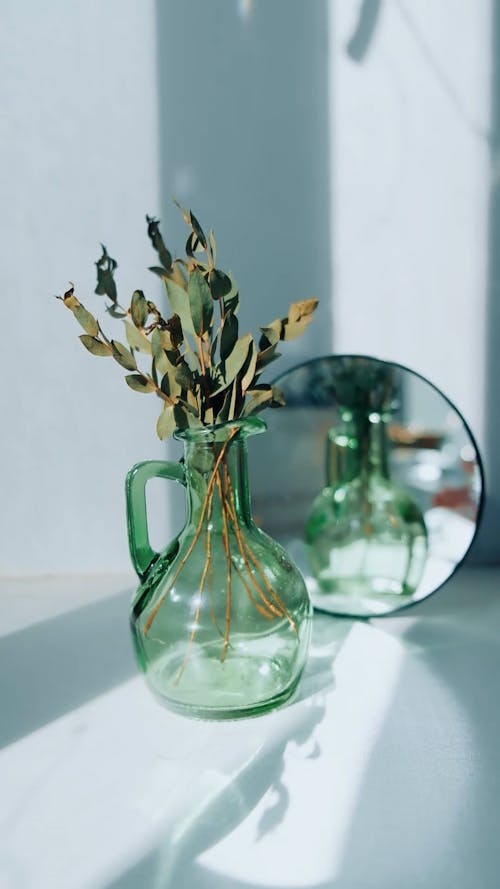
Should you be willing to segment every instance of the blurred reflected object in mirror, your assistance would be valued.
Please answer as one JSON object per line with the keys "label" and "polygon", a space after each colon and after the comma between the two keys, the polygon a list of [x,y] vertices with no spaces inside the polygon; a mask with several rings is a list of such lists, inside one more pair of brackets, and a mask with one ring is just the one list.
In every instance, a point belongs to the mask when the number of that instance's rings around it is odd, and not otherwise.
{"label": "blurred reflected object in mirror", "polygon": [[339,423],[329,431],[327,438],[327,485],[315,499],[306,524],[305,539],[311,569],[326,603],[340,611],[371,611],[380,596],[386,605],[391,601],[397,607],[399,598],[414,595],[423,573],[427,555],[427,531],[421,509],[405,488],[393,482],[390,478],[388,425],[396,402],[394,388],[394,369],[388,365],[368,363],[363,359],[346,357],[336,378]]}
{"label": "blurred reflected object in mirror", "polygon": [[371,357],[346,355],[318,358],[291,369],[275,381],[285,395],[286,407],[269,415],[269,431],[266,452],[252,468],[255,512],[263,528],[277,538],[293,556],[305,576],[314,607],[331,613],[366,617],[387,614],[427,597],[447,580],[464,558],[477,531],[483,499],[483,476],[476,441],[462,416],[449,399],[426,379],[402,366]]}

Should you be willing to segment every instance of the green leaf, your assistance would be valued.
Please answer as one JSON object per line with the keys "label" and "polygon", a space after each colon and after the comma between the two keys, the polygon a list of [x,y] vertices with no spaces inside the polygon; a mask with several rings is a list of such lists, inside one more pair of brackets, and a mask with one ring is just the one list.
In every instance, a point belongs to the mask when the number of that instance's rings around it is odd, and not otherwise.
{"label": "green leaf", "polygon": [[135,391],[142,393],[150,393],[156,391],[153,383],[145,377],[139,374],[126,375],[125,380],[128,386]]}
{"label": "green leaf", "polygon": [[146,220],[148,224],[148,235],[154,248],[158,254],[160,260],[165,269],[170,270],[172,266],[172,256],[166,247],[159,229],[159,220],[152,217],[146,216]]}
{"label": "green leaf", "polygon": [[144,296],[143,292],[139,290],[135,290],[132,296],[130,310],[133,323],[138,328],[144,327],[146,321],[149,313],[147,305],[147,301]]}
{"label": "green leaf", "polygon": [[209,242],[212,259],[214,266],[216,263],[216,259],[217,255],[216,244],[214,233],[212,229],[210,229],[209,234]]}
{"label": "green leaf", "polygon": [[217,349],[218,344],[219,334],[216,334],[212,341],[210,351],[211,361],[213,362],[215,358],[215,356]]}
{"label": "green leaf", "polygon": [[155,360],[153,357],[151,364],[151,375],[154,381],[156,387],[160,386],[159,385],[158,373]]}
{"label": "green leaf", "polygon": [[224,316],[230,312],[236,315],[239,309],[239,294],[235,293],[234,295],[224,298],[223,302],[224,312]]}
{"label": "green leaf", "polygon": [[220,342],[220,352],[221,358],[224,362],[228,358],[238,338],[238,318],[231,312],[225,316],[221,333]]}
{"label": "green leaf", "polygon": [[213,318],[213,302],[210,290],[202,274],[196,267],[189,276],[188,291],[190,310],[194,330],[199,337],[203,336],[210,329]]}
{"label": "green leaf", "polygon": [[189,428],[189,415],[182,405],[176,403],[174,407],[174,413],[175,423],[178,429],[183,430]]}
{"label": "green leaf", "polygon": [[169,277],[169,272],[165,268],[157,266],[152,266],[147,269],[163,279]]}
{"label": "green leaf", "polygon": [[209,283],[212,296],[215,301],[226,296],[231,292],[233,285],[230,277],[221,270],[215,268],[210,272],[209,279]]}
{"label": "green leaf", "polygon": [[247,359],[250,348],[253,341],[251,334],[246,334],[245,336],[237,340],[231,353],[223,364],[221,368],[224,383],[217,388],[213,394],[216,394],[224,389],[232,382],[243,367]]}
{"label": "green leaf", "polygon": [[84,334],[79,337],[79,338],[82,343],[91,354],[102,357],[110,356],[112,353],[111,347],[90,335]]}
{"label": "green leaf", "polygon": [[196,236],[206,250],[207,247],[207,242],[206,237],[198,221],[191,210],[190,212],[190,222],[194,232],[195,232]]}
{"label": "green leaf", "polygon": [[246,391],[254,380],[258,351],[252,338],[247,359],[244,366],[243,373],[241,377],[241,386],[242,394],[245,395]]}
{"label": "green leaf", "polygon": [[134,357],[130,351],[121,343],[112,339],[111,344],[113,357],[123,368],[130,370],[137,370],[137,365]]}
{"label": "green leaf", "polygon": [[151,354],[152,350],[151,344],[148,338],[143,331],[138,329],[134,325],[127,321],[125,321],[125,325],[127,340],[130,347],[146,354]]}
{"label": "green leaf", "polygon": [[176,283],[170,279],[166,279],[165,282],[169,303],[173,312],[179,316],[183,331],[195,335],[190,310],[190,301],[187,292]]}
{"label": "green leaf", "polygon": [[176,427],[174,412],[174,405],[165,401],[163,409],[158,419],[156,427],[157,434],[160,439],[163,440],[171,437]]}
{"label": "green leaf", "polygon": [[175,374],[175,379],[180,386],[184,389],[192,390],[194,385],[194,378],[193,374],[191,370],[184,360],[177,368]]}
{"label": "green leaf", "polygon": [[222,423],[234,418],[234,410],[235,408],[238,383],[236,378],[227,390],[222,406],[217,417],[217,422]]}
{"label": "green leaf", "polygon": [[79,303],[79,304],[72,309],[74,316],[86,333],[93,337],[97,337],[99,333],[98,323],[92,314],[87,311],[84,306]]}

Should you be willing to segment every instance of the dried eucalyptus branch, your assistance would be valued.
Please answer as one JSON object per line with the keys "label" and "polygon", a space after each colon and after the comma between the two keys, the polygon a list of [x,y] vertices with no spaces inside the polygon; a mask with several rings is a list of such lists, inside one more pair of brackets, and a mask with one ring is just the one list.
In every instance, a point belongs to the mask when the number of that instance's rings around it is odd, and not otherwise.
{"label": "dried eucalyptus branch", "polygon": [[[260,382],[261,375],[268,365],[279,357],[278,343],[299,337],[309,325],[319,300],[312,298],[290,304],[287,316],[275,319],[262,328],[258,343],[250,333],[240,336],[238,319],[239,293],[233,277],[216,266],[217,250],[213,230],[207,237],[193,213],[176,202],[190,231],[185,246],[185,258],[175,258],[165,244],[156,218],[146,216],[147,232],[160,264],[149,267],[151,271],[163,280],[171,316],[165,318],[155,304],[146,298],[142,290],[134,290],[128,309],[119,304],[115,275],[118,265],[102,244],[102,254],[96,263],[97,283],[95,292],[107,299],[106,312],[124,322],[126,343],[107,337],[98,321],[77,299],[73,286],[60,298],[84,330],[80,338],[84,347],[95,356],[112,358],[129,373],[124,377],[127,385],[135,391],[145,394],[154,393],[163,401],[163,407],[155,429],[162,440],[170,437],[177,428],[208,426],[257,413],[266,407],[280,407],[284,402],[282,394],[276,387]],[[138,366],[138,358],[149,363],[147,368]]]}
{"label": "dried eucalyptus branch", "polygon": [[[301,336],[311,321],[319,300],[311,298],[290,304],[287,315],[261,327],[258,341],[249,333],[240,336],[238,319],[239,293],[234,277],[217,267],[217,250],[213,230],[206,236],[195,216],[176,202],[189,229],[184,258],[176,258],[166,246],[156,218],[147,216],[147,233],[160,263],[149,268],[164,282],[170,314],[167,318],[141,290],[134,290],[128,309],[119,304],[115,275],[118,266],[105,247],[96,263],[97,280],[96,293],[107,298],[106,312],[124,324],[126,343],[108,337],[97,320],[76,297],[73,284],[61,299],[85,332],[79,337],[83,345],[92,355],[111,358],[126,371],[125,383],[136,392],[157,394],[163,404],[156,428],[159,439],[167,439],[178,429],[207,427],[255,414],[267,407],[275,408],[284,405],[284,397],[277,387],[260,381],[262,372],[279,357],[278,344]],[[207,583],[211,617],[222,639],[221,660],[225,659],[229,646],[234,573],[239,578],[246,594],[258,613],[267,620],[287,620],[292,630],[297,633],[296,625],[247,542],[239,524],[233,488],[227,463],[227,451],[239,428],[235,426],[223,444],[212,466],[197,526],[189,546],[144,623],[143,632],[147,635],[157,614],[198,542],[205,535],[205,558],[196,595],[193,626],[175,682],[179,682],[187,663],[200,617],[202,601]],[[215,495],[220,499],[223,544],[226,566],[226,602],[223,628],[218,625],[213,604],[212,514]]]}

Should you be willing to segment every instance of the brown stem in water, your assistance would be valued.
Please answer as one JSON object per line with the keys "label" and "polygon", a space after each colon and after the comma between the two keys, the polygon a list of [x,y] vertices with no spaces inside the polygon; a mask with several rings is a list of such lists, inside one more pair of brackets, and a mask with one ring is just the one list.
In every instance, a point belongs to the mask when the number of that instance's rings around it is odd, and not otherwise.
{"label": "brown stem in water", "polygon": [[[289,613],[280,597],[275,591],[269,582],[259,561],[252,552],[251,548],[246,545],[242,537],[237,519],[234,494],[230,477],[226,464],[224,463],[224,473],[225,487],[229,494],[229,500],[232,512],[232,518],[236,536],[240,538],[242,543],[243,549],[245,549],[249,559],[257,570],[267,590],[280,610],[278,612],[280,616],[285,615],[292,629],[297,635],[297,628],[295,622]],[[242,552],[243,557],[247,566],[250,576],[253,577],[246,558]],[[275,610],[267,599],[265,599],[266,604],[271,610]]]}
{"label": "brown stem in water", "polygon": [[211,529],[210,522],[213,504],[213,490],[207,510],[207,524],[206,547],[206,557],[202,572],[198,593],[198,601],[192,628],[184,658],[174,681],[174,685],[177,685],[181,678],[187,663],[196,632],[198,628],[201,609],[203,590],[211,562],[210,540],[211,536]]}
{"label": "brown stem in water", "polygon": [[227,439],[224,443],[216,459],[212,473],[209,480],[198,523],[194,536],[185,554],[181,560],[168,585],[156,603],[144,625],[143,633],[147,634],[165,598],[172,588],[176,580],[194,549],[202,531],[206,513],[212,497],[219,466],[224,457],[230,443],[239,430],[235,427],[230,433]]}
{"label": "brown stem in water", "polygon": [[224,642],[221,657],[221,662],[223,662],[226,656],[229,643],[230,624],[231,616],[232,572],[232,564],[229,540],[227,514],[227,508],[226,504],[220,476],[218,471],[216,479],[216,483],[221,503],[222,519],[222,537],[227,566],[226,585],[226,601],[225,624]]}
{"label": "brown stem in water", "polygon": [[[271,613],[276,616],[281,617],[285,614],[284,609],[280,610],[267,598],[263,590],[256,579],[253,572],[247,556],[249,549],[246,545],[241,533],[235,510],[234,497],[231,499],[226,499],[228,510],[228,514],[231,520],[236,538],[238,547],[246,568],[249,578],[257,593]],[[227,479],[226,481],[226,490],[227,488]]]}

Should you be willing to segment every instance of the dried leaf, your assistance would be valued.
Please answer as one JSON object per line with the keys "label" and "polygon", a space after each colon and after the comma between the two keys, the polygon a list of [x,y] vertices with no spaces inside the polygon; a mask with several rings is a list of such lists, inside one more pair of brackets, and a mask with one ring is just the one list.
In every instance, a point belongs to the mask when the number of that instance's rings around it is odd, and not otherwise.
{"label": "dried leaf", "polygon": [[175,379],[180,386],[184,389],[192,390],[194,385],[194,377],[192,372],[188,365],[184,360],[177,368],[175,374]]}
{"label": "dried leaf", "polygon": [[175,369],[170,366],[167,372],[163,375],[160,386],[161,389],[164,393],[172,398],[176,398],[181,394],[182,388],[175,378]]}
{"label": "dried leaf", "polygon": [[137,370],[137,365],[134,357],[130,351],[121,343],[112,339],[111,344],[113,357],[123,368],[130,370]]}
{"label": "dried leaf", "polygon": [[286,341],[292,340],[302,335],[312,321],[312,315],[302,317],[300,321],[292,322],[286,321],[283,326],[283,330],[281,338]]}
{"label": "dried leaf", "polygon": [[267,365],[281,356],[281,353],[277,352],[277,343],[260,351],[259,352],[257,358],[257,364],[256,368],[257,372],[261,372]]}
{"label": "dried leaf", "polygon": [[251,334],[246,334],[245,336],[237,340],[232,351],[220,368],[224,383],[218,387],[213,394],[223,391],[235,378],[244,366],[248,356],[249,350],[253,341]]}
{"label": "dried leaf", "polygon": [[319,302],[319,300],[315,298],[310,298],[304,300],[292,303],[289,308],[288,318],[288,322],[292,323],[300,321],[301,319],[312,315],[316,308]]}
{"label": "dried leaf", "polygon": [[160,331],[157,327],[153,332],[151,338],[151,348],[155,363],[159,373],[163,375],[168,372],[170,365],[166,352],[167,348],[171,349],[171,341],[168,331]]}
{"label": "dried leaf", "polygon": [[99,327],[97,321],[93,315],[85,309],[86,308],[80,304],[73,309],[74,316],[86,333],[93,337],[97,337],[99,333]]}
{"label": "dried leaf", "polygon": [[245,395],[246,391],[254,380],[258,351],[252,338],[248,355],[241,378],[241,386],[242,394]]}
{"label": "dried leaf", "polygon": [[157,434],[160,439],[164,440],[172,436],[174,431],[175,431],[176,425],[174,413],[174,405],[165,401],[163,409],[158,419],[156,427]]}
{"label": "dried leaf", "polygon": [[130,310],[133,323],[138,328],[143,328],[147,319],[149,312],[147,302],[142,291],[136,289],[132,296]]}
{"label": "dried leaf", "polygon": [[261,351],[271,346],[276,345],[282,337],[282,334],[284,322],[280,319],[276,319],[267,326],[265,327],[261,327],[262,335],[259,342],[259,347]]}
{"label": "dried leaf", "polygon": [[269,406],[275,408],[284,406],[286,403],[285,397],[281,389],[273,385],[272,388],[272,400]]}
{"label": "dried leaf", "polygon": [[128,386],[135,391],[142,393],[150,393],[156,391],[153,382],[149,380],[141,374],[126,375],[125,380]]}
{"label": "dried leaf", "polygon": [[259,389],[248,390],[247,395],[250,396],[244,407],[243,416],[249,416],[257,413],[265,407],[269,405],[273,398],[272,386],[266,386],[265,388]]}
{"label": "dried leaf", "polygon": [[195,335],[190,310],[190,302],[187,292],[183,289],[171,279],[166,279],[165,281],[169,303],[173,312],[179,316],[183,331],[190,334]]}
{"label": "dried leaf", "polygon": [[167,328],[171,341],[171,348],[175,350],[182,344],[184,337],[183,331],[179,315],[175,314],[167,320]]}
{"label": "dried leaf", "polygon": [[143,331],[139,329],[129,322],[125,320],[126,337],[130,347],[146,354],[151,354],[152,350],[151,343]]}
{"label": "dried leaf", "polygon": [[234,418],[234,411],[236,400],[237,387],[238,383],[236,379],[235,379],[232,384],[227,390],[222,406],[217,417],[217,422],[222,423]]}
{"label": "dried leaf", "polygon": [[79,338],[82,343],[89,352],[95,356],[104,357],[109,356],[113,353],[111,347],[90,335],[84,334],[79,337]]}

